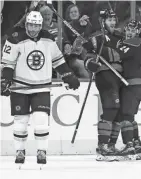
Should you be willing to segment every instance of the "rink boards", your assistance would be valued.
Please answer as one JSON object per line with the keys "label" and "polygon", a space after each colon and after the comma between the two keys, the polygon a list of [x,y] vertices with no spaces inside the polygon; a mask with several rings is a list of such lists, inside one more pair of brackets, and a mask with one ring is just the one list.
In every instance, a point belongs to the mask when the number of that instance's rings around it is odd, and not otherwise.
{"label": "rink boards", "polygon": [[[100,114],[102,113],[101,106],[97,89],[94,82],[93,82],[87,101],[82,117],[81,121],[76,138],[75,144],[71,144],[71,141],[73,134],[78,118],[81,107],[84,99],[88,84],[88,82],[81,82],[80,88],[76,91],[68,90],[64,87],[52,88],[51,93],[51,105],[50,128],[49,145],[48,152],[50,155],[54,155],[77,154],[95,154],[95,150],[97,143],[97,123],[99,119]],[[10,116],[10,101],[9,97],[1,97],[1,119],[0,123],[1,133],[1,155],[12,155],[16,152],[14,150],[13,139],[13,132],[12,134],[13,126],[13,117]],[[27,147],[27,155],[36,155],[36,147],[34,139],[32,123],[32,114],[29,123],[28,130],[29,134],[26,149]],[[141,124],[141,104],[138,114],[136,115],[136,119],[139,124]],[[119,139],[118,146],[120,147],[122,143],[120,137]],[[139,131],[141,132],[141,125]]]}

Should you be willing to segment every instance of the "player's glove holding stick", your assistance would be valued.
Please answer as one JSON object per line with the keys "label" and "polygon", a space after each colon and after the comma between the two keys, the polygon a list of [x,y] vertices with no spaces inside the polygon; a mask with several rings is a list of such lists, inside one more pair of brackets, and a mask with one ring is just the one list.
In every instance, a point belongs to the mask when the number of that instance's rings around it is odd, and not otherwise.
{"label": "player's glove holding stick", "polygon": [[12,84],[12,82],[11,81],[6,79],[2,79],[1,82],[1,96],[9,96],[10,94],[10,87]]}
{"label": "player's glove holding stick", "polygon": [[2,67],[1,76],[1,95],[4,96],[9,96],[10,94],[10,86],[12,85],[13,73],[13,69],[5,67],[3,69]]}
{"label": "player's glove holding stick", "polygon": [[101,65],[101,63],[99,62],[97,62],[97,55],[96,54],[88,53],[84,62],[84,65],[87,71],[88,69],[88,71],[93,73],[97,72]]}

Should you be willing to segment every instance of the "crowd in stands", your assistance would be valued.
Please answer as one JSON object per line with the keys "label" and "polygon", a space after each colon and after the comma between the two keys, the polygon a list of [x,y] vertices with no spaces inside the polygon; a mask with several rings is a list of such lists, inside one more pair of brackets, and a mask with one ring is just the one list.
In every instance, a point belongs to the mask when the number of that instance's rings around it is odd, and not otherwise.
{"label": "crowd in stands", "polygon": [[[118,28],[123,28],[126,22],[130,17],[130,1],[77,1],[75,5],[69,1],[63,1],[63,17],[66,21],[70,23],[72,27],[80,33],[85,38],[89,37],[94,31],[100,30],[100,26],[98,20],[99,14],[99,10],[107,8],[112,8],[116,12],[118,19]],[[1,25],[1,41],[2,47],[8,35],[12,32],[13,28],[17,27],[24,28],[25,17],[28,12],[34,9],[35,1],[5,1],[1,12],[2,16],[1,17],[2,22]],[[63,29],[62,35],[63,39],[63,53],[68,64],[73,70],[76,75],[80,78],[89,78],[89,74],[84,67],[84,59],[86,54],[86,50],[82,47],[83,42],[80,38],[76,37],[67,27],[63,25],[62,29]],[[43,30],[46,30],[53,34],[56,41],[58,43],[57,36],[58,38],[58,27],[57,18],[54,14],[52,10],[47,6],[46,1],[40,1],[35,9],[40,12],[43,18]],[[137,2],[136,7],[137,10],[136,19],[141,21],[141,2]],[[53,71],[53,77],[57,79],[57,74]],[[57,10],[57,2],[54,1],[54,6]]]}

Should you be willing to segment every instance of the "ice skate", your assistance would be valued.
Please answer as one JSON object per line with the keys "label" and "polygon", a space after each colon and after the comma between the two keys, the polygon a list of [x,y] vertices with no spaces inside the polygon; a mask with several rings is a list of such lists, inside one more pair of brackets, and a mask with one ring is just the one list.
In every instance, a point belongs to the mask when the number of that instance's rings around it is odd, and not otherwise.
{"label": "ice skate", "polygon": [[40,171],[45,163],[46,165],[46,151],[44,150],[38,150],[37,153],[37,163],[40,164],[41,164],[40,169]]}
{"label": "ice skate", "polygon": [[124,160],[122,161],[127,160],[135,160],[136,159],[135,150],[135,149],[132,142],[128,142],[123,149],[122,148],[118,154],[117,152],[118,160],[120,161]]}
{"label": "ice skate", "polygon": [[16,155],[15,163],[19,163],[23,164],[25,161],[25,150],[17,150]]}
{"label": "ice skate", "polygon": [[136,154],[140,153],[141,155],[141,141],[139,139],[134,141],[134,146]]}
{"label": "ice skate", "polygon": [[15,163],[18,164],[19,164],[19,168],[20,170],[23,163],[24,165],[25,159],[25,150],[17,150],[16,155]]}
{"label": "ice skate", "polygon": [[99,161],[106,161],[111,162],[116,160],[116,156],[115,158],[114,153],[108,146],[108,144],[99,144],[98,148],[96,148],[97,154],[98,154],[96,160]]}
{"label": "ice skate", "polygon": [[111,149],[115,155],[119,153],[120,150],[116,148],[114,143],[109,143],[108,145],[109,149]]}
{"label": "ice skate", "polygon": [[136,160],[141,160],[141,142],[138,138],[138,140],[135,140],[134,143],[135,152],[137,157],[136,156]]}

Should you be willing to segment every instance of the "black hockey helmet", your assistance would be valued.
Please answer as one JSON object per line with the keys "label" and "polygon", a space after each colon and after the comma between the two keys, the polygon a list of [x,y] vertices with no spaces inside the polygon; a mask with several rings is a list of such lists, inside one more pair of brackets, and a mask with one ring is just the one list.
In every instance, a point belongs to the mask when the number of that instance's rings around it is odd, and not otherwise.
{"label": "black hockey helmet", "polygon": [[129,21],[124,28],[125,31],[128,27],[129,28],[137,29],[137,33],[139,33],[140,25],[138,21],[133,19]]}
{"label": "black hockey helmet", "polygon": [[116,13],[111,9],[104,9],[100,11],[100,17],[104,19],[105,19],[109,17],[113,17],[117,18]]}

